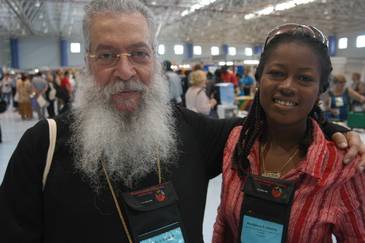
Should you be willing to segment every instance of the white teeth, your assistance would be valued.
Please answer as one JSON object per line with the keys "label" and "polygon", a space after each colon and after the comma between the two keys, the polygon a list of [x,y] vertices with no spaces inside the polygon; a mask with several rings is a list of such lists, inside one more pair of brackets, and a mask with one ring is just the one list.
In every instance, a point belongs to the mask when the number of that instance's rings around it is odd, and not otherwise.
{"label": "white teeth", "polygon": [[280,105],[291,106],[295,106],[296,105],[295,102],[287,101],[280,100],[276,99],[274,99],[274,102],[280,104]]}

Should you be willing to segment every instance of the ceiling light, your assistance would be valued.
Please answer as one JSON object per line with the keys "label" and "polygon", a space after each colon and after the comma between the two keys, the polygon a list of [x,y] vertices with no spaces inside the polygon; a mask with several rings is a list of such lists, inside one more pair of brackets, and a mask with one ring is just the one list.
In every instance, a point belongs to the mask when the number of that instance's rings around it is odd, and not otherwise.
{"label": "ceiling light", "polygon": [[282,11],[290,9],[296,7],[300,5],[307,4],[315,1],[317,0],[289,0],[291,1],[287,1],[274,5],[270,5],[266,7],[247,14],[243,17],[247,20],[255,18],[262,16],[271,14],[275,11]]}
{"label": "ceiling light", "polygon": [[259,60],[244,60],[243,63],[247,65],[258,65],[259,64]]}
{"label": "ceiling light", "polygon": [[200,2],[200,3],[195,4],[190,7],[189,9],[185,10],[181,13],[182,18],[183,17],[194,12],[195,11],[204,7],[216,1],[217,0],[203,0],[201,1]]}

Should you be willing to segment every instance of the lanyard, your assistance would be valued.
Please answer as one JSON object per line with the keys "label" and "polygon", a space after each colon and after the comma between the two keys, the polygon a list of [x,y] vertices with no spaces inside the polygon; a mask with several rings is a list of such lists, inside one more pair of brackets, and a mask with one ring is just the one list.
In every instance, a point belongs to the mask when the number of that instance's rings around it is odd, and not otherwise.
{"label": "lanyard", "polygon": [[[109,189],[110,189],[113,199],[115,205],[121,222],[124,230],[127,236],[128,240],[129,243],[133,243],[132,239],[131,234],[128,229],[126,221],[121,209],[115,192],[107,172],[106,169],[105,164],[103,160],[101,160],[101,164],[104,174],[105,174]],[[157,153],[157,164],[158,176],[159,184],[163,183],[162,182],[161,169],[159,156]]]}

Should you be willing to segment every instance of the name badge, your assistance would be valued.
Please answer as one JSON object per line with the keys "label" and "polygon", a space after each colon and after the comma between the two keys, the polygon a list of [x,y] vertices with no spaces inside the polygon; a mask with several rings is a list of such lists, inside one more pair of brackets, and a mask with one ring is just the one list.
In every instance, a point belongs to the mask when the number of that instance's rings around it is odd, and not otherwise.
{"label": "name badge", "polygon": [[182,231],[178,224],[172,224],[172,225],[164,227],[160,229],[145,234],[140,236],[140,243],[162,243],[166,242],[171,243],[185,243]]}
{"label": "name badge", "polygon": [[138,191],[122,193],[122,197],[125,204],[124,208],[129,222],[129,228],[134,238],[134,242],[145,243],[185,243],[186,235],[180,214],[178,204],[178,198],[171,181],[151,187],[143,189]]}
{"label": "name badge", "polygon": [[241,243],[284,243],[286,240],[286,236],[292,202],[295,190],[294,183],[288,181],[277,179],[258,176],[248,175],[243,191],[244,191],[244,198],[241,212],[240,233],[240,237],[239,239]]}
{"label": "name badge", "polygon": [[335,103],[336,107],[340,107],[344,106],[344,102],[343,97],[335,97]]}
{"label": "name badge", "polygon": [[266,243],[280,243],[282,242],[284,226],[281,224],[245,215],[244,214],[243,219],[242,231],[245,233],[241,235],[241,242],[245,242]]}

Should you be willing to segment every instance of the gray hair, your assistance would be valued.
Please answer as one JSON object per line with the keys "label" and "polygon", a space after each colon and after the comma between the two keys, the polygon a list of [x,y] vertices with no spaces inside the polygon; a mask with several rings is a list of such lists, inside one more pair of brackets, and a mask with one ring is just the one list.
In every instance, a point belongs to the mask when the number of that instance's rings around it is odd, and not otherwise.
{"label": "gray hair", "polygon": [[90,32],[89,34],[91,20],[93,16],[99,13],[107,12],[118,13],[133,13],[137,12],[143,15],[147,22],[151,35],[152,40],[151,41],[152,48],[155,49],[157,41],[156,40],[156,25],[154,16],[152,12],[143,4],[137,0],[93,0],[88,4],[84,7],[85,15],[83,21],[83,34],[85,45],[87,51],[90,47]]}

